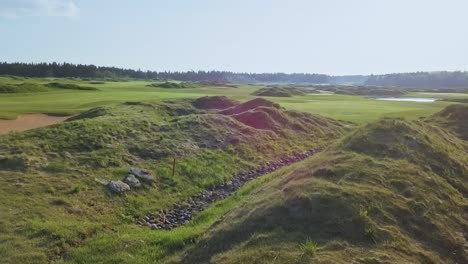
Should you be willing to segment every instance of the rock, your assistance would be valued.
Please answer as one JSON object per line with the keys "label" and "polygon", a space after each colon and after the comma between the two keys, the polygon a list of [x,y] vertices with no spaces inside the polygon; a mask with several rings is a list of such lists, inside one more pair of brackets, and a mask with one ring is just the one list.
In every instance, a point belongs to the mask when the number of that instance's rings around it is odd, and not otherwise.
{"label": "rock", "polygon": [[154,177],[147,171],[137,168],[130,168],[128,173],[134,175],[140,180],[145,183],[151,183],[154,181]]}
{"label": "rock", "polygon": [[127,184],[131,187],[140,187],[141,185],[140,181],[132,174],[128,174],[123,180],[123,182]]}
{"label": "rock", "polygon": [[130,186],[127,184],[121,181],[111,181],[108,185],[109,190],[114,193],[121,194],[125,192],[130,191]]}

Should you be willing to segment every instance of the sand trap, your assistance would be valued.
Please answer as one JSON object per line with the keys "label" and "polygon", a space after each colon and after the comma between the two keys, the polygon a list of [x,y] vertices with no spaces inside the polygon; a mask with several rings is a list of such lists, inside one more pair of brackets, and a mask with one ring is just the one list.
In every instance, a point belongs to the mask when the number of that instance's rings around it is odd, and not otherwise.
{"label": "sand trap", "polygon": [[52,116],[44,114],[27,114],[18,116],[16,120],[0,120],[0,135],[6,134],[13,131],[22,131],[35,128],[42,127],[62,122],[71,116]]}

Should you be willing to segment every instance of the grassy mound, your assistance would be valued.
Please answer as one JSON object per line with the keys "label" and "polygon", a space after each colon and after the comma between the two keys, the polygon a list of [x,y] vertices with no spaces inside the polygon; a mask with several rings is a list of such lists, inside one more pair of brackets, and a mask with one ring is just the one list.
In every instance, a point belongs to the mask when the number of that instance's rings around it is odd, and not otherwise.
{"label": "grassy mound", "polygon": [[220,82],[173,82],[165,81],[167,82],[159,83],[154,83],[147,85],[148,87],[165,88],[179,89],[188,88],[193,88],[210,87],[231,88],[238,88],[238,86],[232,84]]}
{"label": "grassy mound", "polygon": [[0,84],[0,93],[18,93],[39,92],[44,92],[49,90],[45,87],[39,84],[34,83],[30,83],[24,82],[25,83],[13,84]]}
{"label": "grassy mound", "polygon": [[225,82],[206,81],[201,81],[203,82],[197,82],[200,86],[207,87],[217,87],[234,88],[238,88],[238,86],[237,85]]}
{"label": "grassy mound", "polygon": [[269,182],[240,198],[242,204],[223,216],[221,221],[199,236],[196,244],[187,248],[167,262],[175,263],[326,263],[466,263],[468,259],[467,240],[468,220],[467,209],[468,159],[466,155],[468,144],[432,122],[426,122],[385,119],[360,129],[329,150],[270,178]]}
{"label": "grassy mound", "polygon": [[269,130],[275,131],[281,133],[284,129],[288,129],[300,132],[305,132],[312,127],[321,127],[325,128],[329,126],[336,126],[339,124],[328,121],[324,122],[323,118],[315,116],[311,114],[303,113],[295,111],[286,111],[277,104],[261,98],[257,98],[241,104],[236,105],[221,111],[220,113],[224,115],[228,115],[238,121],[248,126],[256,129]]}
{"label": "grassy mound", "polygon": [[318,91],[309,89],[294,87],[284,87],[272,86],[274,87],[270,87],[262,88],[252,93],[252,95],[260,96],[279,97],[284,97],[301,96],[305,95],[309,93],[315,93]]}
{"label": "grassy mound", "polygon": [[444,127],[449,128],[459,136],[468,141],[468,106],[461,104],[456,104],[448,107],[433,117],[433,121],[439,124]]}
{"label": "grassy mound", "polygon": [[199,86],[199,85],[194,83],[188,82],[166,82],[162,83],[155,83],[148,85],[148,87],[165,88],[173,89],[173,88],[177,89],[188,88],[198,88]]}
{"label": "grassy mound", "polygon": [[[201,110],[193,106],[194,100],[178,100],[158,103],[137,103],[133,102],[93,109],[61,124],[0,137],[0,177],[6,182],[0,186],[0,198],[10,201],[0,205],[2,216],[0,223],[0,258],[2,263],[46,263],[64,258],[65,262],[99,262],[113,260],[119,263],[128,258],[129,254],[114,254],[129,241],[146,241],[155,235],[146,228],[134,225],[136,219],[148,213],[170,208],[196,193],[228,180],[236,173],[285,154],[294,153],[329,144],[344,132],[343,127],[335,121],[315,116],[320,122],[308,124],[306,119],[313,116],[298,113],[288,114],[278,106],[274,107],[279,114],[287,116],[291,122],[307,124],[306,131],[299,131],[286,126],[271,130],[257,129],[240,122],[232,116],[217,113],[218,110]],[[125,195],[113,195],[94,180],[120,180],[130,166],[147,169],[155,176],[154,185],[146,185]],[[152,243],[152,250],[139,254],[143,263],[152,262],[180,247],[186,236],[182,235],[170,235],[162,244]],[[274,104],[264,100],[237,105],[252,110],[257,107]],[[214,216],[200,221],[205,225],[212,223]],[[172,167],[174,157],[177,162],[174,176]],[[124,236],[115,238],[116,230]],[[96,239],[106,242],[95,244]],[[18,244],[23,250],[17,250]]]}
{"label": "grassy mound", "polygon": [[257,98],[252,100],[233,106],[222,111],[219,113],[226,115],[231,115],[238,114],[260,107],[271,107],[279,109],[282,109],[279,104],[275,103],[272,102],[262,98]]}
{"label": "grassy mound", "polygon": [[47,87],[61,89],[76,90],[80,90],[95,91],[100,90],[94,87],[83,86],[75,84],[69,83],[52,82],[46,85],[49,86]]}
{"label": "grassy mound", "polygon": [[95,118],[101,116],[108,114],[108,109],[104,107],[97,107],[80,114],[67,119],[68,122],[73,121],[87,119]]}
{"label": "grassy mound", "polygon": [[468,149],[468,145],[462,140],[458,139],[440,127],[427,122],[415,121],[411,122],[397,119],[385,119],[369,125],[358,131],[343,143],[343,149],[375,157],[405,160],[416,164],[426,171],[437,174],[445,179],[454,188],[458,190],[464,195],[468,195],[468,184],[467,180],[468,170],[468,157],[465,152],[460,151],[460,149]]}
{"label": "grassy mound", "polygon": [[197,99],[193,101],[193,105],[197,108],[202,109],[220,109],[220,110],[228,108],[236,105],[240,103],[239,102],[233,99],[229,98],[225,96],[205,96],[207,97],[202,97]]}
{"label": "grassy mound", "polygon": [[286,128],[297,131],[305,132],[312,126],[321,127],[325,128],[329,126],[333,126],[338,125],[331,122],[323,122],[322,118],[310,114],[291,111],[285,111],[274,107],[268,107],[262,106],[251,109],[247,111],[232,115],[233,118],[246,125],[258,129],[265,129],[269,130],[280,131]]}

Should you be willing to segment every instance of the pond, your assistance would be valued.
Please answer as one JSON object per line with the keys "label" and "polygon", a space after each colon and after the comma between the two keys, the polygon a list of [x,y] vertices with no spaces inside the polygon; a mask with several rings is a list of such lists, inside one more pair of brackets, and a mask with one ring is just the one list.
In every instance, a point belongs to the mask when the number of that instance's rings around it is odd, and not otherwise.
{"label": "pond", "polygon": [[429,103],[437,101],[439,99],[431,98],[423,98],[405,97],[383,97],[381,98],[375,98],[375,100],[386,101],[391,101],[410,102],[414,102]]}

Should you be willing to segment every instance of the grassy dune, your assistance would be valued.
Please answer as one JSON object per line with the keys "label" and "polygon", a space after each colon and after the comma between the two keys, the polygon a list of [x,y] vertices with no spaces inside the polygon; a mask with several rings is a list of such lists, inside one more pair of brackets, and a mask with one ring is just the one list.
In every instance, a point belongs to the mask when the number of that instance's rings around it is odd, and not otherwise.
{"label": "grassy dune", "polygon": [[177,263],[348,263],[466,263],[468,259],[466,232],[468,228],[467,202],[468,186],[468,159],[466,155],[468,143],[430,121],[406,121],[398,119],[385,119],[361,128],[324,153],[295,166],[295,168],[276,175],[274,179],[260,187],[246,198],[242,206],[236,207],[199,239],[196,245],[189,246],[168,262]]}
{"label": "grassy dune", "polygon": [[[64,258],[68,262],[88,262],[95,259],[127,260],[128,255],[105,253],[107,246],[120,246],[128,239],[135,239],[138,247],[141,234],[147,234],[146,240],[154,238],[148,227],[135,226],[136,219],[148,213],[157,212],[161,209],[169,209],[193,195],[230,179],[234,174],[280,156],[326,145],[339,137],[345,130],[341,124],[333,120],[305,113],[287,111],[274,103],[261,99],[242,104],[228,99],[215,102],[208,98],[196,100],[177,100],[154,103],[130,102],[118,105],[95,108],[61,124],[0,137],[0,177],[7,183],[0,186],[0,198],[9,202],[0,204],[2,215],[0,222],[0,254],[2,263],[43,263]],[[131,165],[148,169],[156,176],[155,184],[131,191],[126,196],[113,195],[94,179],[116,180],[121,179]],[[199,232],[213,223],[227,207],[213,213],[207,213],[195,222],[202,225],[182,234],[168,235],[162,246],[154,245],[141,259],[160,258],[178,248]],[[262,118],[262,129],[253,127],[258,113]],[[176,174],[172,176],[172,160],[176,157]],[[221,110],[235,104],[231,110],[225,113]],[[218,109],[208,109],[200,105],[217,106]],[[97,255],[95,249],[104,250]]]}

